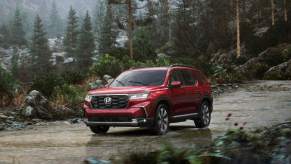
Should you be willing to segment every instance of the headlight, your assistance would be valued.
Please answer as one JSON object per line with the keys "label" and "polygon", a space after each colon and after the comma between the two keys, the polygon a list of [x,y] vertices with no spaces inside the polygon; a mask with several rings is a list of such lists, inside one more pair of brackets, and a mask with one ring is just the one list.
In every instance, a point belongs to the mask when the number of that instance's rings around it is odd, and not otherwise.
{"label": "headlight", "polygon": [[149,93],[147,92],[143,92],[145,93],[134,94],[130,95],[129,99],[132,100],[143,99],[147,99],[149,95]]}
{"label": "headlight", "polygon": [[90,102],[91,102],[92,98],[92,95],[88,95],[85,97],[85,101]]}

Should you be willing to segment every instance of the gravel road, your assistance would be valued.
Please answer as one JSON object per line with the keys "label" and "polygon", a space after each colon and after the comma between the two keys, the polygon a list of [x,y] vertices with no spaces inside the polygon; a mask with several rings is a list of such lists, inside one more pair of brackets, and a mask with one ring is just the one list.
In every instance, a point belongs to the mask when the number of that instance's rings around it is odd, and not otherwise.
{"label": "gravel road", "polygon": [[[245,83],[237,90],[230,93],[226,93],[214,99],[214,111],[212,117],[212,123],[208,129],[196,129],[194,125],[193,121],[189,121],[172,125],[171,130],[166,136],[154,136],[147,129],[135,128],[112,128],[107,135],[93,135],[83,123],[72,124],[67,121],[62,121],[46,123],[40,123],[19,131],[6,131],[0,132],[0,164],[12,163],[17,164],[45,163],[79,164],[85,159],[92,156],[102,159],[109,160],[113,158],[119,158],[131,152],[144,151],[150,151],[155,149],[159,149],[162,143],[170,143],[178,147],[183,147],[204,146],[209,144],[211,140],[220,135],[230,128],[238,128],[246,124],[244,128],[249,130],[267,126],[282,122],[291,118],[291,81],[258,81]],[[232,115],[228,119],[227,115]],[[233,125],[237,122],[238,126]]]}

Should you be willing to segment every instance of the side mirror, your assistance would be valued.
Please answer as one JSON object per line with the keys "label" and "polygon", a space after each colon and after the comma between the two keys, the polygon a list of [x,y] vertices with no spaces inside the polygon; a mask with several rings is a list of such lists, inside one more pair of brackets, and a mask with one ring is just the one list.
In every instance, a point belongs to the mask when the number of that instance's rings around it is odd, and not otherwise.
{"label": "side mirror", "polygon": [[182,84],[180,81],[173,81],[172,83],[171,81],[170,87],[173,88],[180,88]]}

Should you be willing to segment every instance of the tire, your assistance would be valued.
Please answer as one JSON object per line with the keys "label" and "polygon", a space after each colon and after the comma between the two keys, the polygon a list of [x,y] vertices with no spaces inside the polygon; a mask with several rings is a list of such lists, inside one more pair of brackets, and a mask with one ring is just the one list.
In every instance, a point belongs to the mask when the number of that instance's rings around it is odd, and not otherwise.
{"label": "tire", "polygon": [[169,119],[168,110],[168,106],[164,104],[159,104],[157,108],[156,113],[154,124],[154,131],[156,135],[163,135],[167,133],[169,129]]}
{"label": "tire", "polygon": [[211,111],[209,103],[207,101],[203,101],[200,107],[199,113],[199,117],[194,119],[194,122],[197,128],[203,128],[208,127],[211,121]]}
{"label": "tire", "polygon": [[92,132],[96,134],[104,134],[108,131],[110,127],[108,126],[104,126],[106,125],[102,126],[91,126],[89,127]]}

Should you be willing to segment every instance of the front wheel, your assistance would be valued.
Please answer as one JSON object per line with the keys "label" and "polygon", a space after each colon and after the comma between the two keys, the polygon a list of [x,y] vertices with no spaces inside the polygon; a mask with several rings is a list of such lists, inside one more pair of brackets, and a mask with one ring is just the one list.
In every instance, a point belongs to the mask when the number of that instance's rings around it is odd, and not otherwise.
{"label": "front wheel", "polygon": [[203,128],[208,127],[211,121],[211,114],[210,105],[207,101],[203,101],[205,102],[202,102],[199,113],[199,117],[194,119],[195,124],[197,128]]}
{"label": "front wheel", "polygon": [[156,112],[155,122],[154,127],[155,134],[159,135],[163,135],[167,133],[169,128],[169,120],[168,109],[167,105],[163,104],[160,104],[157,109]]}
{"label": "front wheel", "polygon": [[108,126],[104,126],[106,125],[102,126],[90,126],[90,129],[93,133],[98,134],[104,134],[108,131],[110,127]]}

